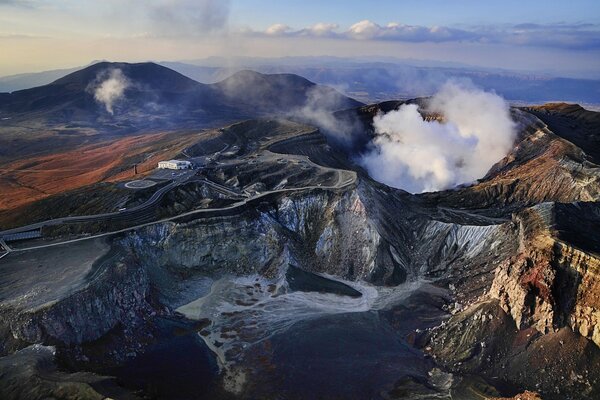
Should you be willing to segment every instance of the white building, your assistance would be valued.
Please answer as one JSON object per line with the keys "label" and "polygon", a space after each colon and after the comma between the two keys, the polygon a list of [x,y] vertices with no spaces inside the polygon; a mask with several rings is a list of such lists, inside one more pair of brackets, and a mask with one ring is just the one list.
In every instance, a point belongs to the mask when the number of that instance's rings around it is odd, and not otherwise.
{"label": "white building", "polygon": [[158,164],[158,168],[161,169],[171,169],[176,170],[189,169],[193,168],[191,162],[187,161],[175,160],[170,160],[168,161],[160,161]]}

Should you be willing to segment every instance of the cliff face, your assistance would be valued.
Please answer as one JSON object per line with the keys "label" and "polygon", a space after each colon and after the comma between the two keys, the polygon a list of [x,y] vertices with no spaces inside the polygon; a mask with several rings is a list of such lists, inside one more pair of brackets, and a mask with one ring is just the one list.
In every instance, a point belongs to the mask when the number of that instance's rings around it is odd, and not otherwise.
{"label": "cliff face", "polygon": [[[119,362],[144,350],[143,336],[152,336],[152,318],[186,310],[188,318],[205,317],[199,332],[217,356],[243,362],[243,349],[267,337],[274,327],[290,326],[304,316],[338,307],[334,312],[370,311],[412,285],[396,286],[426,280],[449,289],[453,297],[446,309],[453,315],[446,322],[416,339],[450,373],[481,375],[553,397],[580,395],[591,398],[600,393],[600,376],[592,371],[600,369],[600,240],[599,169],[580,148],[553,133],[543,122],[525,113],[517,112],[521,130],[518,145],[477,184],[456,190],[414,196],[379,184],[360,174],[356,185],[337,190],[315,189],[281,193],[251,201],[245,207],[202,218],[188,217],[150,225],[105,239],[108,252],[88,270],[79,270],[77,283],[48,300],[41,284],[19,296],[19,302],[0,297],[1,329],[4,354],[33,343],[56,344],[58,351],[85,364],[90,342],[110,342],[110,350],[98,357]],[[332,277],[342,280],[336,287],[357,295],[348,299],[318,292],[316,297],[296,293],[287,283],[289,266],[297,267],[298,286],[314,287]],[[68,288],[73,282],[61,275],[66,269],[54,262],[42,274],[51,274]],[[310,157],[323,157],[324,146],[310,147]],[[185,193],[193,200],[202,195],[202,187]],[[279,296],[291,293],[297,296],[289,302]],[[564,377],[568,382],[557,389],[557,379]],[[269,306],[255,311],[252,306],[263,303]],[[64,250],[62,261],[75,256]],[[26,265],[33,274],[37,271],[34,265]],[[321,274],[319,282],[312,273]]]}
{"label": "cliff face", "polygon": [[261,206],[258,210],[248,210],[240,215],[178,224],[172,223],[155,225],[138,230],[126,238],[125,242],[145,265],[191,270],[213,275],[258,273],[270,278],[277,277],[283,272],[281,268],[290,263],[312,272],[324,272],[351,280],[368,279],[382,263],[378,259],[381,255],[380,247],[385,244],[367,215],[357,190],[341,193],[321,191],[280,198],[271,204]]}
{"label": "cliff face", "polygon": [[[478,184],[451,192],[423,195],[424,199],[440,208],[458,204],[474,213],[491,217],[509,217],[510,221],[497,224],[484,235],[488,240],[476,257],[459,259],[458,265],[472,268],[480,262],[486,263],[487,267],[473,269],[474,273],[461,274],[455,271],[445,276],[459,304],[451,309],[453,316],[445,323],[428,333],[427,350],[452,372],[481,374],[491,379],[500,379],[543,394],[544,398],[594,398],[600,391],[600,381],[592,366],[600,365],[600,343],[598,339],[599,286],[598,273],[600,243],[596,233],[600,227],[599,185],[600,170],[583,149],[557,135],[543,121],[525,113],[518,113],[521,129],[519,143],[507,157],[496,165]],[[587,142],[595,140],[592,132],[588,132]],[[562,380],[560,385],[556,383],[557,376]]]}
{"label": "cliff face", "polygon": [[397,264],[390,255],[389,245],[381,237],[370,220],[356,189],[339,193],[320,191],[279,198],[271,203],[248,209],[239,215],[180,223],[167,223],[152,225],[135,231],[113,242],[110,255],[99,261],[87,278],[88,282],[82,288],[66,293],[60,298],[33,308],[24,308],[6,305],[1,308],[5,323],[2,328],[18,343],[58,343],[64,345],[76,345],[96,340],[118,326],[126,331],[133,331],[153,315],[164,311],[160,303],[169,299],[177,303],[182,301],[177,292],[180,283],[199,275],[217,277],[228,274],[237,275],[260,274],[268,278],[279,278],[284,275],[289,263],[307,271],[327,273],[350,280],[372,280],[376,277],[391,275]]}
{"label": "cliff face", "polygon": [[[490,290],[490,296],[499,300],[502,308],[513,317],[517,327],[533,326],[539,331],[545,333],[556,330],[564,326],[570,326],[573,330],[590,339],[600,346],[600,328],[597,324],[599,316],[600,260],[594,252],[587,252],[561,240],[556,232],[562,228],[560,221],[556,222],[554,204],[546,203],[527,210],[517,215],[516,219],[522,228],[521,240],[519,252],[502,263],[496,271],[494,281]],[[589,232],[580,232],[582,236]]]}
{"label": "cliff face", "polygon": [[[25,343],[59,343],[76,345],[98,339],[117,326],[133,329],[155,314],[163,312],[163,305],[174,307],[181,305],[187,298],[179,292],[181,284],[200,276],[217,278],[229,274],[240,276],[258,274],[272,280],[284,277],[288,265],[294,265],[306,271],[329,274],[350,281],[365,281],[377,285],[394,285],[423,276],[446,279],[479,274],[492,268],[499,253],[509,251],[511,247],[498,241],[513,229],[511,223],[491,225],[458,224],[428,219],[424,210],[417,212],[402,196],[387,204],[379,204],[369,185],[362,183],[358,187],[340,192],[314,191],[279,197],[272,201],[249,207],[238,215],[188,221],[156,224],[135,230],[113,242],[111,253],[88,277],[89,282],[83,289],[70,293],[55,301],[33,309],[5,308],[11,336]],[[404,207],[405,213],[393,212]]]}
{"label": "cliff face", "polygon": [[[473,299],[468,307],[456,310],[452,318],[429,334],[429,351],[451,370],[463,373],[479,373],[513,382],[525,388],[542,392],[545,398],[560,398],[577,394],[583,398],[593,398],[600,389],[600,380],[591,367],[600,364],[600,344],[598,340],[599,286],[598,242],[595,236],[589,237],[589,226],[599,226],[597,203],[575,203],[571,204],[543,203],[515,214],[512,223],[516,230],[515,242],[519,244],[514,251],[503,253],[495,269],[489,272],[494,280],[487,284],[481,295]],[[563,384],[557,385],[552,376],[566,376]],[[532,365],[544,366],[542,371],[535,371],[528,369]],[[586,223],[578,220],[585,214]],[[465,286],[479,284],[472,282]]]}
{"label": "cliff face", "polygon": [[21,309],[17,307],[2,307],[3,322],[2,329],[10,338],[5,344],[3,351],[9,351],[10,347],[30,343],[46,343],[68,345],[75,345],[98,339],[117,326],[123,326],[126,333],[134,331],[146,319],[155,312],[149,301],[149,280],[143,268],[132,260],[123,258],[114,263],[110,263],[84,288],[68,294],[57,300],[32,309]]}

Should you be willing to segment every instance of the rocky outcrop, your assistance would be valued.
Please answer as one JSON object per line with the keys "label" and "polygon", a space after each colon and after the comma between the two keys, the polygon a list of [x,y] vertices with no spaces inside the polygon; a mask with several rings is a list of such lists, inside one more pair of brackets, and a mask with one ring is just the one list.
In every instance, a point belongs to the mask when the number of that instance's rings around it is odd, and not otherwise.
{"label": "rocky outcrop", "polygon": [[483,253],[495,248],[501,236],[505,234],[502,224],[492,225],[465,225],[453,223],[449,223],[433,220],[427,224],[424,230],[420,235],[423,245],[419,252],[423,256],[422,273],[431,276],[437,276],[452,275],[456,269],[462,269],[469,261],[483,256]]}
{"label": "rocky outcrop", "polygon": [[511,316],[505,313],[496,300],[488,300],[480,302],[457,313],[439,327],[429,333],[429,340],[425,350],[431,352],[437,362],[453,373],[464,375],[477,375],[485,377],[492,383],[510,382],[514,387],[540,393],[544,399],[595,399],[600,391],[600,380],[595,372],[600,366],[600,350],[595,344],[575,333],[566,327],[543,335],[534,328],[517,329]]}
{"label": "rocky outcrop", "polygon": [[555,319],[559,317],[554,312],[556,304],[552,288],[557,273],[551,264],[552,250],[548,229],[551,222],[552,204],[547,203],[524,211],[515,217],[520,227],[519,248],[516,254],[508,258],[496,269],[494,280],[489,293],[490,297],[499,299],[501,307],[514,319],[518,328],[532,325],[542,332],[553,330]]}
{"label": "rocky outcrop", "polygon": [[[524,388],[541,392],[545,398],[563,398],[579,393],[577,398],[594,398],[600,391],[600,383],[595,375],[590,373],[590,366],[600,362],[600,351],[597,326],[599,307],[599,264],[597,239],[589,236],[590,226],[599,226],[598,203],[574,204],[543,203],[515,214],[511,223],[516,228],[517,249],[503,253],[496,268],[490,272],[493,278],[486,290],[472,305],[454,310],[455,316],[430,333],[429,348],[439,361],[455,372],[478,373],[516,383]],[[558,385],[546,376],[566,376],[565,384]],[[545,369],[540,372],[528,371],[525,366],[537,363]],[[470,278],[466,286],[477,284]],[[585,222],[579,220],[585,211]],[[581,355],[583,350],[586,354],[585,360]]]}
{"label": "rocky outcrop", "polygon": [[131,259],[119,261],[106,267],[107,269],[84,289],[56,302],[35,309],[21,310],[3,310],[13,337],[26,343],[48,343],[77,344],[98,339],[116,326],[121,325],[132,329],[154,311],[149,302],[149,282],[145,271]]}
{"label": "rocky outcrop", "polygon": [[217,275],[227,273],[243,274],[259,273],[272,278],[280,273],[280,266],[291,262],[308,271],[323,272],[354,280],[368,278],[376,268],[380,245],[384,245],[378,232],[368,218],[363,203],[355,190],[342,193],[320,191],[312,193],[281,197],[258,211],[250,210],[234,217],[219,217],[179,224],[171,223],[153,225],[133,232],[124,240],[145,265],[190,270]]}
{"label": "rocky outcrop", "polygon": [[524,392],[509,398],[505,397],[501,398],[495,397],[490,400],[542,400],[542,397],[537,394],[537,393],[529,391]]}
{"label": "rocky outcrop", "polygon": [[583,252],[570,246],[562,247],[557,261],[563,265],[569,265],[573,267],[580,279],[573,307],[569,315],[568,323],[574,331],[585,337],[589,338],[600,347],[600,258]]}
{"label": "rocky outcrop", "polygon": [[543,204],[520,213],[516,218],[521,227],[522,234],[519,252],[506,260],[498,267],[489,295],[499,300],[502,308],[510,314],[519,328],[531,326],[544,333],[556,330],[567,325],[583,336],[591,339],[600,346],[600,329],[596,323],[600,314],[599,275],[600,259],[592,253],[586,252],[558,239],[554,233],[554,229],[560,229],[560,225],[553,225],[554,204]]}

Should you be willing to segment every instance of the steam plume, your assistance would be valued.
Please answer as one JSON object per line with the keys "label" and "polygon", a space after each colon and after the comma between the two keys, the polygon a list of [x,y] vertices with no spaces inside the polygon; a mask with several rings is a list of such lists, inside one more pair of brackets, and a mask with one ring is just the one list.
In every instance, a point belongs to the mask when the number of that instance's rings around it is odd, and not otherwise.
{"label": "steam plume", "polygon": [[316,85],[308,90],[306,101],[303,106],[293,110],[290,116],[297,118],[306,123],[316,126],[331,140],[338,144],[346,147],[351,145],[352,139],[353,132],[362,132],[357,121],[335,115],[335,111],[345,109],[350,107],[344,96],[339,93],[344,91],[339,87],[335,89],[327,86],[322,86]]}
{"label": "steam plume", "polygon": [[130,86],[130,82],[120,69],[111,69],[101,72],[97,77],[91,88],[96,101],[104,105],[107,111],[112,115],[114,112],[113,105],[122,98],[126,89]]}
{"label": "steam plume", "polygon": [[498,95],[480,90],[471,85],[448,81],[429,101],[428,112],[437,113],[443,115],[443,122],[424,120],[415,104],[404,104],[398,110],[374,117],[373,124],[376,136],[373,140],[369,151],[360,157],[360,162],[373,178],[388,185],[406,190],[413,193],[442,190],[461,184],[469,183],[484,176],[491,167],[508,153],[515,138],[515,125],[511,118],[508,104]]}

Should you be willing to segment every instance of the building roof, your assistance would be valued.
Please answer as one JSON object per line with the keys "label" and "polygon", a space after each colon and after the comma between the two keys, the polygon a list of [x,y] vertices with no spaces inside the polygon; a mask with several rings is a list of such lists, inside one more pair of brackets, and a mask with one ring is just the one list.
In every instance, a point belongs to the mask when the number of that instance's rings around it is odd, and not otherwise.
{"label": "building roof", "polygon": [[177,163],[175,164],[180,163],[190,163],[189,161],[181,160],[168,160],[166,161],[160,161],[162,162]]}

